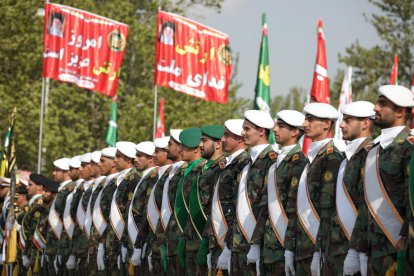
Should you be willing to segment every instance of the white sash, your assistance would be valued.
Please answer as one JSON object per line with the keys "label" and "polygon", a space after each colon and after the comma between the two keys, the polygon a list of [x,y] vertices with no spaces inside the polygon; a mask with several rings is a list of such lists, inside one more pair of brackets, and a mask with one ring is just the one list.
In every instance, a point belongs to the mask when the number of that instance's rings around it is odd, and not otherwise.
{"label": "white sash", "polygon": [[364,183],[365,200],[373,217],[389,240],[395,247],[401,238],[399,234],[403,224],[403,220],[391,201],[386,191],[381,179],[378,168],[378,158],[380,145],[378,145],[369,151],[366,161]]}
{"label": "white sash", "polygon": [[279,191],[277,185],[276,171],[277,167],[277,162],[269,168],[268,175],[268,182],[267,186],[268,198],[268,202],[269,218],[275,233],[280,243],[284,246],[285,236],[288,224],[288,219],[279,196]]}
{"label": "white sash", "polygon": [[158,180],[153,187],[152,191],[151,192],[147,206],[147,219],[151,228],[154,234],[156,230],[160,215],[160,211],[157,206],[155,199],[155,190],[157,186],[159,180]]}
{"label": "white sash", "polygon": [[62,222],[55,208],[56,198],[55,196],[55,200],[54,198],[51,208],[49,212],[48,221],[50,225],[53,232],[58,240],[60,240],[61,233],[62,231],[62,226],[63,228]]}
{"label": "white sash", "polygon": [[238,188],[238,192],[237,211],[236,209],[238,223],[242,231],[244,236],[249,243],[251,239],[256,225],[256,220],[253,213],[248,195],[247,188],[247,176],[251,165],[249,164],[244,167],[241,173],[241,180]]}
{"label": "white sash", "polygon": [[161,222],[164,229],[165,230],[166,230],[170,217],[172,213],[172,209],[170,203],[168,193],[169,188],[169,184],[171,180],[177,171],[184,163],[184,161],[180,161],[173,165],[173,166],[165,183],[164,183],[162,200],[161,211]]}
{"label": "white sash", "polygon": [[302,173],[299,183],[298,189],[297,202],[297,211],[299,220],[302,226],[311,240],[315,245],[318,231],[319,230],[320,220],[319,216],[314,208],[313,204],[310,199],[308,191],[307,182],[307,178],[308,164]]}
{"label": "white sash", "polygon": [[91,205],[92,197],[95,191],[99,186],[101,181],[105,178],[105,176],[101,176],[93,181],[95,181],[95,184],[92,190],[92,192],[88,202],[87,211],[86,209],[85,226],[85,233],[87,234],[88,238],[90,237],[90,233],[92,224],[92,213],[91,209],[92,207]]}
{"label": "white sash", "polygon": [[83,203],[83,198],[86,192],[89,188],[93,189],[94,188],[90,186],[93,182],[93,180],[89,180],[84,182],[84,190],[85,190],[80,199],[77,209],[76,218],[79,227],[83,232],[85,228],[86,218],[86,212],[83,206],[82,201]]}
{"label": "white sash", "polygon": [[74,228],[75,228],[75,224],[71,216],[70,211],[71,203],[73,199],[74,193],[74,191],[67,196],[66,201],[63,218],[63,222],[65,229],[66,232],[70,240],[72,240]]}
{"label": "white sash", "polygon": [[225,237],[228,230],[227,222],[226,222],[225,218],[221,205],[219,196],[219,192],[220,178],[219,178],[216,184],[212,201],[212,214],[211,212],[212,219],[212,223],[214,234],[218,243],[223,250],[225,246],[223,242]]}
{"label": "white sash", "polygon": [[343,179],[347,163],[346,157],[342,162],[339,169],[337,181],[336,186],[336,209],[341,227],[345,234],[349,241],[357,218],[358,212],[349,194],[346,189]]}

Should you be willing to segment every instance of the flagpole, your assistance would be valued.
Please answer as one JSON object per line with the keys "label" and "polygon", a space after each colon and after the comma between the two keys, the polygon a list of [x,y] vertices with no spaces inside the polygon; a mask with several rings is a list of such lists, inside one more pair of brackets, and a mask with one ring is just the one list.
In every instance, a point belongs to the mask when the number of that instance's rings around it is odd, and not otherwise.
{"label": "flagpole", "polygon": [[153,140],[155,139],[156,129],[156,124],[157,108],[157,96],[158,92],[157,85],[155,85],[154,88],[154,106],[153,123]]}
{"label": "flagpole", "polygon": [[42,78],[42,87],[40,115],[39,137],[38,150],[38,156],[37,169],[37,173],[39,173],[40,175],[41,169],[42,147],[42,136],[43,130],[44,112],[45,98],[46,90],[49,86],[49,80],[46,80],[46,78]]}

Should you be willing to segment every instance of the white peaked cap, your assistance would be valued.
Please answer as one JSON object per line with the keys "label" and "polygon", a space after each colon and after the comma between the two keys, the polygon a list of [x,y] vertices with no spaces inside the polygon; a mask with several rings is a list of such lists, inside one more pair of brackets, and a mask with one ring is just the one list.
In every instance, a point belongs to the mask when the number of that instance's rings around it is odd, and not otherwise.
{"label": "white peaked cap", "polygon": [[414,107],[414,94],[407,88],[402,86],[396,85],[384,85],[379,88],[378,93],[379,91],[379,96],[383,96],[385,97],[395,104],[395,105],[403,107]]}
{"label": "white peaked cap", "polygon": [[142,153],[146,154],[150,156],[153,156],[155,151],[155,147],[153,142],[149,141],[143,141],[145,142],[141,142],[136,145],[136,151],[138,151]]}
{"label": "white peaked cap", "polygon": [[244,115],[245,119],[262,128],[268,129],[272,129],[274,126],[274,121],[269,113],[265,111],[255,110],[248,110],[244,112]]}
{"label": "white peaked cap", "polygon": [[92,158],[92,153],[89,152],[84,154],[80,157],[80,162],[83,163],[90,163]]}
{"label": "white peaked cap", "polygon": [[91,160],[96,163],[99,163],[100,161],[101,155],[101,151],[94,151],[91,156]]}
{"label": "white peaked cap", "polygon": [[0,186],[6,187],[10,187],[10,185],[11,179],[9,178],[4,177],[0,177]]}
{"label": "white peaked cap", "polygon": [[118,151],[119,151],[126,156],[130,158],[135,158],[136,152],[136,148],[135,150],[136,145],[135,143],[126,141],[121,141],[116,143],[116,147]]}
{"label": "white peaked cap", "polygon": [[157,148],[164,149],[168,148],[168,143],[170,139],[170,136],[166,136],[164,137],[155,139],[154,142],[154,146]]}
{"label": "white peaked cap", "polygon": [[104,157],[105,157],[113,159],[115,158],[115,156],[117,149],[116,147],[108,147],[101,150],[101,156]]}
{"label": "white peaked cap", "polygon": [[57,168],[61,170],[68,171],[69,169],[69,163],[70,159],[68,158],[60,158],[62,159],[58,159],[53,162],[53,165]]}
{"label": "white peaked cap", "polygon": [[323,103],[310,103],[306,105],[305,106],[303,112],[305,115],[308,114],[312,115],[318,118],[336,120],[339,118],[339,113],[336,108],[335,108],[329,104]]}
{"label": "white peaked cap", "polygon": [[170,132],[170,134],[174,140],[175,140],[179,143],[181,143],[180,138],[179,140],[179,136],[182,131],[182,129],[171,129]]}
{"label": "white peaked cap", "polygon": [[302,128],[303,124],[305,120],[305,116],[300,112],[295,110],[282,110],[277,113],[277,117],[283,121],[287,124],[294,127],[298,128]]}
{"label": "white peaked cap", "polygon": [[369,118],[374,119],[375,117],[375,113],[374,109],[375,105],[370,102],[366,101],[357,101],[341,106],[340,110],[343,115],[346,115],[354,117],[363,118]]}
{"label": "white peaked cap", "polygon": [[226,121],[225,121],[224,125],[229,131],[238,136],[242,136],[243,126],[244,119],[230,119]]}
{"label": "white peaked cap", "polygon": [[69,162],[69,167],[74,168],[80,168],[81,166],[81,157],[79,154],[78,156],[72,157]]}

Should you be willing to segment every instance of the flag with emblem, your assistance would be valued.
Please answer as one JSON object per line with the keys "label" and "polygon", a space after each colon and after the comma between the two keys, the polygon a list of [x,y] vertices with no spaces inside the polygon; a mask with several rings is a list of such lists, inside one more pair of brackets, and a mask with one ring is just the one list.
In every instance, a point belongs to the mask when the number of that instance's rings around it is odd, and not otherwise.
{"label": "flag with emblem", "polygon": [[[325,43],[325,39],[323,31],[323,21],[318,19],[317,26],[317,50],[316,61],[314,70],[312,86],[310,94],[310,102],[330,103],[330,96],[328,75],[327,64]],[[308,150],[311,140],[305,137],[303,141],[302,149],[305,154],[307,154]]]}
{"label": "flag with emblem", "polygon": [[[271,101],[270,96],[270,72],[269,59],[268,36],[268,29],[266,17],[266,14],[262,14],[262,37],[260,51],[259,56],[259,60],[257,78],[255,89],[255,93],[254,104],[253,108],[257,110],[266,111],[270,113],[270,105]],[[275,141],[273,130],[271,131],[269,138],[269,143],[274,145]]]}
{"label": "flag with emblem", "polygon": [[[339,100],[338,109],[340,111],[340,108],[344,105],[352,102],[352,68],[350,65],[347,72],[345,73],[343,81]],[[334,138],[337,139],[342,140],[342,131],[340,127],[339,127],[342,121],[342,117],[343,117],[342,113],[340,112],[339,113],[339,117],[335,125],[335,134]]]}
{"label": "flag with emblem", "polygon": [[106,137],[105,139],[106,143],[110,146],[115,146],[115,145],[117,141],[117,98],[116,96],[112,98],[111,112],[106,133]]}
{"label": "flag with emblem", "polygon": [[396,54],[395,53],[394,58],[393,65],[391,70],[390,79],[390,84],[394,85],[398,85],[398,55]]}
{"label": "flag with emblem", "polygon": [[16,108],[15,106],[9,118],[9,123],[8,128],[5,134],[4,142],[2,150],[2,158],[0,166],[0,176],[9,177],[10,177],[12,169],[13,169],[16,159],[15,153],[14,134],[14,128],[16,112]]}
{"label": "flag with emblem", "polygon": [[161,138],[165,136],[165,132],[164,115],[164,102],[165,102],[164,98],[161,98],[160,103],[159,109],[159,113],[157,118],[157,122],[155,138]]}

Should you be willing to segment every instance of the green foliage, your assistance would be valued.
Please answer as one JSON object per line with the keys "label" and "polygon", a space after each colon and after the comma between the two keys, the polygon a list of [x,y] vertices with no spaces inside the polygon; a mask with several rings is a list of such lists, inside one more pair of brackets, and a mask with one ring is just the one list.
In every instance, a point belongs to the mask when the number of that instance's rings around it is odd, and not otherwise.
{"label": "green foliage", "polygon": [[[0,25],[0,61],[0,103],[2,107],[0,121],[1,129],[6,129],[8,116],[14,106],[17,106],[16,129],[17,166],[21,169],[35,170],[37,165],[37,154],[42,80],[43,18],[36,15],[38,9],[44,6],[44,1],[21,1],[1,0],[0,5],[0,17],[3,21]],[[129,33],[118,91],[118,140],[128,140],[136,142],[152,139],[154,89],[153,84],[155,40],[155,29],[158,6],[168,11],[181,12],[194,5],[204,5],[219,10],[222,0],[181,0],[172,5],[173,1],[123,0],[74,0],[57,2],[85,10],[129,24]],[[45,117],[43,141],[43,172],[50,172],[52,161],[65,156],[73,156],[105,147],[105,133],[110,112],[111,99],[102,95],[61,82],[50,80],[50,90]],[[230,88],[229,103],[225,105],[207,102],[163,88],[158,88],[159,98],[164,97],[166,102],[165,111],[166,129],[223,123],[226,118],[240,117],[246,106],[246,101],[237,99],[236,95],[240,84],[233,82]]]}

